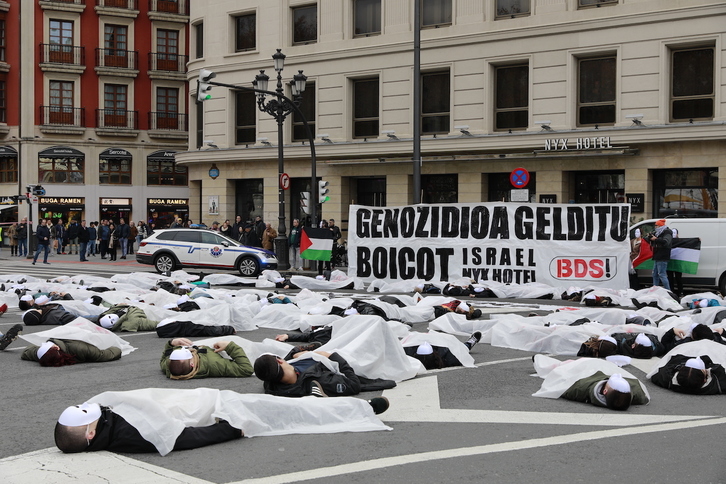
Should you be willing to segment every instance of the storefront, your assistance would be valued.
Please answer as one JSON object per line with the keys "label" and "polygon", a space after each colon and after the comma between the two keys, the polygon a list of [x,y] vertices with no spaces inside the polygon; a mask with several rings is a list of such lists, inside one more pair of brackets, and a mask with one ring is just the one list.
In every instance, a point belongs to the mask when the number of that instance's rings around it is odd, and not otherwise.
{"label": "storefront", "polygon": [[74,183],[81,184],[85,183],[85,153],[73,148],[60,146],[49,148],[38,153],[38,183]]}
{"label": "storefront", "polygon": [[17,183],[18,179],[18,156],[17,152],[13,147],[7,146],[0,146],[0,183]]}
{"label": "storefront", "polygon": [[131,199],[127,198],[101,198],[100,200],[99,207],[100,219],[112,220],[117,225],[122,217],[128,224],[131,220],[131,214],[132,208]]}
{"label": "storefront", "polygon": [[153,228],[157,229],[164,228],[168,228],[177,218],[181,218],[185,223],[189,216],[189,199],[165,198],[149,198],[147,201],[147,223],[154,224]]}
{"label": "storefront", "polygon": [[85,198],[81,197],[39,197],[38,201],[39,213],[39,217],[45,219],[50,219],[54,225],[60,220],[67,225],[69,221],[74,219],[80,221],[84,219],[85,205]]}
{"label": "storefront", "polygon": [[109,148],[99,154],[99,183],[103,185],[130,185],[132,182],[132,164],[133,158],[130,152],[124,149],[116,148]]}

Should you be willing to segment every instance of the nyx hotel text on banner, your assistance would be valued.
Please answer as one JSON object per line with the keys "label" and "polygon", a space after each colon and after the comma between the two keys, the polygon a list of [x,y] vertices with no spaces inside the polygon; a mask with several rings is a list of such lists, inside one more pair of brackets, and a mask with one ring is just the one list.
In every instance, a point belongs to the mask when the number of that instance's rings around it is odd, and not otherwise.
{"label": "nyx hotel text on banner", "polygon": [[539,282],[555,286],[590,285],[620,289],[628,287],[629,251],[628,229],[630,204],[524,204],[492,202],[475,204],[422,205],[393,207],[371,207],[355,205],[350,207],[348,235],[349,261],[349,274],[366,280],[381,279],[389,281],[419,279],[430,281],[451,281],[466,277],[485,283],[489,281],[516,283]]}

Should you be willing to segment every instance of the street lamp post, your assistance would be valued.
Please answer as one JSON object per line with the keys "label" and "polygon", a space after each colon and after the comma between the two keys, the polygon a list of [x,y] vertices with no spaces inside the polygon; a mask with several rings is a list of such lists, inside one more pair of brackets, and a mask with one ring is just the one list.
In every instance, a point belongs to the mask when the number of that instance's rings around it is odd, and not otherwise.
{"label": "street lamp post", "polygon": [[302,70],[295,74],[290,84],[293,98],[292,102],[284,95],[282,77],[285,55],[278,49],[273,55],[274,67],[277,74],[276,96],[268,99],[265,93],[259,91],[267,91],[269,78],[262,69],[253,82],[253,86],[257,91],[257,104],[259,109],[275,118],[278,128],[278,190],[279,194],[278,229],[278,235],[275,240],[275,250],[278,260],[278,268],[284,270],[289,269],[289,260],[288,241],[286,233],[285,214],[285,193],[280,182],[284,171],[283,132],[283,121],[300,105],[305,87],[307,77],[303,75]]}

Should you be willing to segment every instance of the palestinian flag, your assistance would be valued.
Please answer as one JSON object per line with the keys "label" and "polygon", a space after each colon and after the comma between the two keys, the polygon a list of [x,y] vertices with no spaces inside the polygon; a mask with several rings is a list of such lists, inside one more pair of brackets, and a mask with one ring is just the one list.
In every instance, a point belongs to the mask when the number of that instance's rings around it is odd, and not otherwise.
{"label": "palestinian flag", "polygon": [[[667,270],[689,274],[697,274],[700,255],[701,242],[699,238],[674,238],[671,251],[671,258],[668,264]],[[634,269],[653,269],[652,250],[651,245],[644,240],[641,244],[639,256],[633,262]]]}
{"label": "palestinian flag", "polygon": [[300,243],[300,256],[302,259],[323,261],[330,261],[332,256],[333,234],[331,230],[305,227],[303,227]]}

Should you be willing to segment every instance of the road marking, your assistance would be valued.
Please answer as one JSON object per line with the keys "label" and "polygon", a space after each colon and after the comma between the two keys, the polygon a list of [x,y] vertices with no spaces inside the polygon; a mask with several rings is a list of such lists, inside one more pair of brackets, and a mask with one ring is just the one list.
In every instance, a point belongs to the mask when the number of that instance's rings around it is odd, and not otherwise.
{"label": "road marking", "polygon": [[346,464],[259,478],[241,480],[229,484],[278,484],[310,480],[411,464],[436,460],[474,456],[503,452],[507,452],[581,442],[608,438],[623,437],[648,433],[672,431],[686,429],[692,429],[696,427],[726,424],[726,418],[717,418],[708,420],[660,424],[638,427],[630,427],[615,429],[586,432],[521,441],[492,444],[427,452],[375,459]]}
{"label": "road marking", "polygon": [[384,422],[426,422],[449,423],[498,423],[552,425],[616,426],[621,427],[683,421],[690,421],[717,417],[705,415],[651,415],[620,413],[579,413],[511,411],[458,409],[441,409],[440,404],[437,376],[428,376],[402,382],[394,388],[383,393],[391,403],[390,409],[383,415]]}

